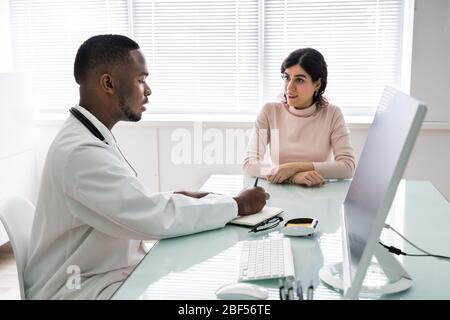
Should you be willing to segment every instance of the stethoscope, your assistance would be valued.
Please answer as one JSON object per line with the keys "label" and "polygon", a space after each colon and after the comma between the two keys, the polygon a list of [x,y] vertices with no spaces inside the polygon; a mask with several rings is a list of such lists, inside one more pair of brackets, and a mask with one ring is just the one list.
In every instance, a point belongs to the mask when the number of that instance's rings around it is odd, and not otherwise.
{"label": "stethoscope", "polygon": [[[79,121],[97,138],[106,144],[109,145],[105,138],[97,128],[93,125],[91,121],[78,110],[73,107],[68,111]],[[118,150],[126,162],[133,171],[137,177],[138,175],[136,171],[132,165],[130,164],[121,151],[117,144],[116,145]],[[113,138],[115,139],[114,135]]]}

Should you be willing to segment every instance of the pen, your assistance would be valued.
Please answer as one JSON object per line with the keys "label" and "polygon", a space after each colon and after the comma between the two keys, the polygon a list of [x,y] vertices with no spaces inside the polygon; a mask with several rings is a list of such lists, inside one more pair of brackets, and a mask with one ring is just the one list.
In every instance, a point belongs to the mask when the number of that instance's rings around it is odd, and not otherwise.
{"label": "pen", "polygon": [[254,187],[257,187],[259,177],[257,177],[254,184]]}
{"label": "pen", "polygon": [[296,288],[297,296],[299,300],[303,300],[303,294],[302,285],[300,280],[297,280],[296,283]]}
{"label": "pen", "polygon": [[285,300],[285,289],[284,284],[282,279],[279,279],[279,286],[280,284],[279,290],[280,300]]}
{"label": "pen", "polygon": [[287,288],[287,300],[294,300],[294,293],[293,284],[295,280],[294,277],[290,276],[288,276],[285,280],[285,288]]}
{"label": "pen", "polygon": [[307,299],[309,300],[313,300],[313,291],[314,289],[312,281],[311,284],[308,288],[307,293]]}

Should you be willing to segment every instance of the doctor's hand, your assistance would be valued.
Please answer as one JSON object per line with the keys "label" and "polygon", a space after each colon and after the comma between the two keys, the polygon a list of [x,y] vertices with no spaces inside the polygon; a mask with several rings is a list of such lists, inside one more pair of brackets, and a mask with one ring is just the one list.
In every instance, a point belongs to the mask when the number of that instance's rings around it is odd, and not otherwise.
{"label": "doctor's hand", "polygon": [[237,203],[238,207],[238,215],[248,215],[252,214],[257,213],[263,209],[266,204],[266,200],[270,199],[270,194],[266,193],[264,189],[260,187],[253,187],[255,188],[246,189],[242,190],[237,196],[233,198]]}
{"label": "doctor's hand", "polygon": [[294,184],[305,185],[309,187],[318,186],[322,186],[325,182],[324,178],[316,171],[307,171],[305,172],[300,172],[294,175],[290,180],[290,182]]}
{"label": "doctor's hand", "polygon": [[173,193],[180,194],[190,197],[199,199],[211,193],[207,192],[200,192],[182,191],[177,191]]}

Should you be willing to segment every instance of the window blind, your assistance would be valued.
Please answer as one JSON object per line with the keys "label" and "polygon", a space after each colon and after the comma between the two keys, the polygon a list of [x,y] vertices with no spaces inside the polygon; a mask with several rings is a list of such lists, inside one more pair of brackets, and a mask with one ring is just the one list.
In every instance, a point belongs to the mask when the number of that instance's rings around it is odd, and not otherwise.
{"label": "window blind", "polygon": [[279,68],[284,58],[293,50],[303,47],[312,47],[322,52],[328,64],[329,74],[326,95],[331,102],[341,107],[346,115],[372,115],[377,106],[384,85],[399,86],[401,78],[403,0],[338,0],[334,1],[312,0],[102,0],[87,1],[9,0],[15,69],[32,73],[41,112],[65,112],[67,108],[78,101],[78,88],[73,77],[73,64],[76,51],[83,41],[95,34],[114,33],[128,35],[137,41],[145,54],[150,74],[148,82],[152,89],[149,112],[178,113],[257,113],[263,101],[277,101],[283,86]]}
{"label": "window blind", "polygon": [[112,33],[126,34],[129,32],[127,6],[127,0],[86,0],[82,1],[68,0],[63,1],[47,0],[33,0],[27,1],[9,1],[13,47],[13,62],[16,70],[30,73],[33,81],[33,89],[40,112],[65,112],[78,101],[78,87],[73,76],[73,66],[76,53],[80,45],[90,37],[97,34]]}
{"label": "window blind", "polygon": [[285,57],[293,50],[304,47],[313,47],[323,54],[328,66],[328,82],[325,94],[330,102],[342,108],[347,115],[373,115],[385,84],[400,87],[401,74],[402,34],[402,0],[366,0],[362,1],[340,0],[333,1],[319,0],[304,1],[288,0],[266,0],[264,19],[264,100],[272,100],[283,91],[280,75],[280,66]]}
{"label": "window blind", "polygon": [[258,101],[258,69],[258,0],[252,0],[197,0],[193,1],[155,0],[135,0],[133,4],[133,14],[134,36],[146,55],[150,74],[149,83],[152,89],[151,108],[159,112],[181,112],[224,113],[255,112]]}

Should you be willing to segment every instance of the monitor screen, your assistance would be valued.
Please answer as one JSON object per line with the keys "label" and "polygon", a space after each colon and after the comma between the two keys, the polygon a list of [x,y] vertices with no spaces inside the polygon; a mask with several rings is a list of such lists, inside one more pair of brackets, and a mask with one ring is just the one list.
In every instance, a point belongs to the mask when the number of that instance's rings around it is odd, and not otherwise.
{"label": "monitor screen", "polygon": [[417,136],[426,113],[426,107],[417,100],[388,86],[384,91],[360,157],[355,173],[344,202],[342,214],[343,248],[343,284],[344,296],[348,298],[357,298],[368,267],[378,244],[379,238],[398,186],[403,174]]}

